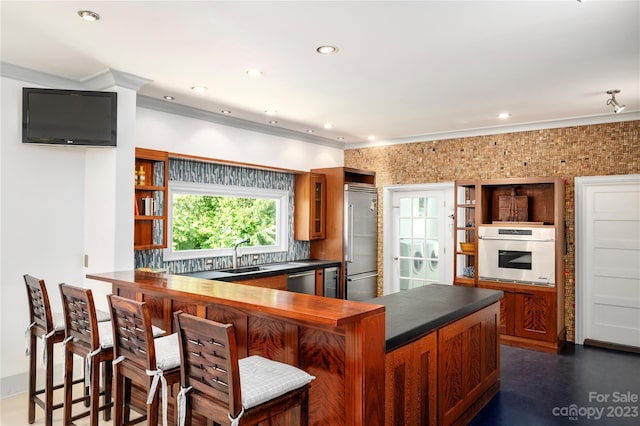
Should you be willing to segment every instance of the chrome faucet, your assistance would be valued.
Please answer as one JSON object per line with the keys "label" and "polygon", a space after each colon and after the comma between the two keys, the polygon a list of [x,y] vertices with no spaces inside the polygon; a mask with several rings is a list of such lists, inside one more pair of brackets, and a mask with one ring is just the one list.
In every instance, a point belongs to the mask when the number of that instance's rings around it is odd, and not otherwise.
{"label": "chrome faucet", "polygon": [[236,269],[238,265],[237,266],[238,254],[238,247],[243,244],[249,243],[250,239],[248,238],[246,239],[241,241],[234,245],[233,251],[234,249],[232,261],[233,269]]}

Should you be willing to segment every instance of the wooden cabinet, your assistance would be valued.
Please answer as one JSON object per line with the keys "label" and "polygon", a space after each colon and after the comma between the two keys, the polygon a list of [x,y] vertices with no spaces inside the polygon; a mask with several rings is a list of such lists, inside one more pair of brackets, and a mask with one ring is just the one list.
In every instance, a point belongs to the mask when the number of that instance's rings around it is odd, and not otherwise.
{"label": "wooden cabinet", "polygon": [[[564,222],[564,181],[558,177],[535,177],[527,178],[456,181],[455,239],[456,249],[454,257],[455,284],[496,289],[504,292],[504,297],[501,301],[501,339],[503,343],[550,352],[558,352],[564,344],[566,332],[564,318]],[[524,226],[529,223],[543,224],[555,228],[555,287],[543,287],[478,279],[478,261],[484,254],[478,250],[477,228],[482,225],[494,224],[499,222],[512,226]],[[517,217],[509,217],[505,211],[505,200],[514,195],[517,200]],[[463,250],[459,243],[468,241],[474,243],[472,250]]]}
{"label": "wooden cabinet", "polygon": [[294,195],[295,199],[294,222],[294,239],[299,240],[308,240],[325,239],[326,197],[326,179],[323,174],[315,173],[302,173],[295,175],[295,182]]}
{"label": "wooden cabinet", "polygon": [[134,243],[134,250],[166,248],[168,194],[167,189],[168,167],[168,156],[167,152],[146,149],[136,148],[135,155],[135,170]]}
{"label": "wooden cabinet", "polygon": [[500,309],[498,303],[494,303],[463,317],[452,321],[404,345],[387,352],[385,360],[385,425],[438,425],[467,424],[499,390],[500,370],[500,356],[498,332]]}
{"label": "wooden cabinet", "polygon": [[504,295],[500,302],[500,330],[502,343],[553,353],[558,352],[562,347],[566,338],[565,333],[564,320],[557,317],[563,310],[558,308],[558,296],[555,288],[543,288],[530,285],[515,284],[486,281],[480,281],[478,287],[502,290]]}
{"label": "wooden cabinet", "polygon": [[501,334],[510,335],[514,335],[515,333],[514,311],[515,307],[514,297],[516,292],[503,290],[504,295],[500,302],[500,324],[499,329]]}
{"label": "wooden cabinet", "polygon": [[514,335],[521,337],[552,342],[556,341],[556,311],[554,302],[555,296],[552,292],[537,291],[533,289],[516,292],[514,296]]}
{"label": "wooden cabinet", "polygon": [[496,303],[438,330],[438,425],[467,424],[488,400],[496,394],[499,388],[500,368],[500,354],[498,342],[499,308]]}
{"label": "wooden cabinet", "polygon": [[241,280],[232,282],[239,284],[242,284],[264,288],[268,288],[280,290],[287,290],[287,276],[283,274],[269,277],[250,279]]}
{"label": "wooden cabinet", "polygon": [[402,346],[387,353],[385,360],[385,424],[389,426],[396,425],[437,425],[437,332],[434,331],[412,343]]}

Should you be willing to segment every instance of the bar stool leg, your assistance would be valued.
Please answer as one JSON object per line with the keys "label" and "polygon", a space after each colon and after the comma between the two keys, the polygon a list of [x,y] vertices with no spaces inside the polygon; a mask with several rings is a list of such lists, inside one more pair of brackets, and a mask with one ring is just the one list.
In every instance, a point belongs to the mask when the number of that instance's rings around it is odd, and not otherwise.
{"label": "bar stool leg", "polygon": [[99,417],[99,413],[100,387],[100,363],[95,360],[91,363],[90,374],[90,426],[98,426]]}
{"label": "bar stool leg", "polygon": [[46,376],[45,383],[45,426],[52,426],[53,408],[53,391],[54,385],[53,370],[54,346],[52,337],[45,340],[45,347],[42,349],[46,351],[46,361],[45,372]]}
{"label": "bar stool leg", "polygon": [[72,408],[72,403],[73,371],[73,353],[65,348],[64,366],[65,370],[64,385],[64,400],[65,402],[63,412],[63,424],[67,426],[71,424]]}
{"label": "bar stool leg", "polygon": [[[112,402],[112,397],[113,375],[113,367],[111,362],[105,362],[103,368],[104,397],[104,406]],[[111,420],[111,408],[109,407],[104,410],[103,417],[104,420],[107,421]]]}
{"label": "bar stool leg", "polygon": [[126,420],[123,417],[124,413],[123,411],[125,400],[124,394],[125,378],[118,373],[118,369],[117,365],[114,369],[114,409],[113,426],[121,426],[123,423],[123,421],[128,421],[128,417]]}
{"label": "bar stool leg", "polygon": [[[147,420],[147,426],[158,426],[158,418],[159,398],[158,394],[160,393],[158,388],[151,404],[146,404],[147,412],[146,410]],[[149,389],[152,383],[148,383],[147,389]]]}
{"label": "bar stool leg", "polygon": [[29,345],[29,390],[28,413],[28,423],[32,425],[35,421],[35,402],[34,400],[36,392],[36,372],[37,364],[36,366],[37,350],[37,338],[34,334],[30,334]]}

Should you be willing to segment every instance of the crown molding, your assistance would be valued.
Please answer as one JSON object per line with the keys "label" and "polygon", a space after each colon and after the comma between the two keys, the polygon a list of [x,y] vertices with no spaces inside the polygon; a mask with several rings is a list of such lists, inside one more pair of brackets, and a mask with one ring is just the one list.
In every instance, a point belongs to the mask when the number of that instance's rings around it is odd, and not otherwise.
{"label": "crown molding", "polygon": [[84,88],[79,80],[70,79],[42,72],[5,62],[0,62],[0,76],[43,86],[73,89],[79,90]]}
{"label": "crown molding", "polygon": [[127,88],[137,92],[141,87],[153,81],[136,75],[112,69],[106,69],[100,72],[82,79],[81,81],[86,87],[95,89],[96,90],[103,90],[112,86]]}
{"label": "crown molding", "polygon": [[0,75],[4,77],[48,87],[82,90],[104,90],[110,87],[122,87],[137,91],[140,87],[153,81],[128,73],[112,69],[107,69],[95,74],[79,80],[61,77],[43,72],[23,67],[5,62],[0,62]]}
{"label": "crown molding", "polygon": [[617,114],[613,113],[564,119],[552,120],[482,128],[477,128],[454,131],[450,131],[419,135],[403,138],[349,144],[344,147],[345,150],[383,146],[425,142],[430,142],[443,140],[512,133],[549,129],[604,124],[640,120],[640,111],[633,111]]}

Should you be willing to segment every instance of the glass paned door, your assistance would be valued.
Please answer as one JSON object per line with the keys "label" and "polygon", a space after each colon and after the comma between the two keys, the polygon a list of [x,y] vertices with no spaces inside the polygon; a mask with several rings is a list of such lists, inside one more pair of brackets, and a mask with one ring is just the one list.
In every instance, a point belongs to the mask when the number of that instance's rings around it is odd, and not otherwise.
{"label": "glass paned door", "polygon": [[396,254],[397,252],[399,289],[406,290],[443,281],[442,269],[440,260],[442,256],[440,244],[440,239],[443,233],[444,196],[441,192],[427,193],[399,193],[395,195],[398,208],[397,214],[398,226]]}

